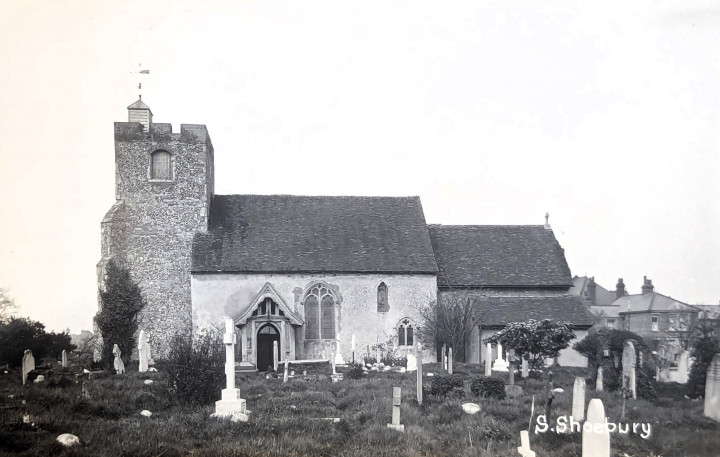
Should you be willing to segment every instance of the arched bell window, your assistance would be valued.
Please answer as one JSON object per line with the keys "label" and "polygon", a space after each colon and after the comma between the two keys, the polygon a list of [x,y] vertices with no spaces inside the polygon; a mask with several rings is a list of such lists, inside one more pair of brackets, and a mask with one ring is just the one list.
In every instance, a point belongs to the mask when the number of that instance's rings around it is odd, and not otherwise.
{"label": "arched bell window", "polygon": [[309,289],[305,296],[304,302],[306,327],[305,334],[305,339],[335,339],[335,305],[336,301],[334,296],[330,289],[321,284],[317,284]]}
{"label": "arched bell window", "polygon": [[159,150],[151,153],[151,161],[150,178],[160,180],[172,180],[172,158],[169,152],[163,150]]}

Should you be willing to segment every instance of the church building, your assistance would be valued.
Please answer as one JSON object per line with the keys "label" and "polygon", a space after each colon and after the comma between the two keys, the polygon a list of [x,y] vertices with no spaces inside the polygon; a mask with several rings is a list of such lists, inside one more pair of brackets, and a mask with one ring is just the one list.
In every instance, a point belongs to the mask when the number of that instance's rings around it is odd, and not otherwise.
{"label": "church building", "polygon": [[[128,122],[115,122],[116,201],[101,222],[102,256],[98,266],[98,283],[102,289],[106,264],[112,259],[128,268],[148,301],[138,320],[160,354],[165,353],[174,334],[189,335],[208,330],[222,330],[225,317],[235,320],[239,358],[263,371],[272,365],[273,345],[277,341],[280,359],[350,359],[353,343],[357,360],[374,344],[392,342],[402,356],[413,347],[420,319],[417,309],[441,299],[443,294],[465,289],[478,308],[464,360],[481,363],[480,339],[499,324],[505,314],[524,320],[518,313],[507,312],[515,303],[531,317],[570,320],[580,331],[591,326],[590,315],[580,300],[567,294],[573,283],[563,252],[549,226],[427,226],[419,197],[307,196],[285,195],[215,195],[214,190],[214,149],[205,125],[183,125],[174,133],[170,124],[153,123],[151,109],[140,99],[128,107]],[[436,358],[433,343],[423,341],[427,360]]]}

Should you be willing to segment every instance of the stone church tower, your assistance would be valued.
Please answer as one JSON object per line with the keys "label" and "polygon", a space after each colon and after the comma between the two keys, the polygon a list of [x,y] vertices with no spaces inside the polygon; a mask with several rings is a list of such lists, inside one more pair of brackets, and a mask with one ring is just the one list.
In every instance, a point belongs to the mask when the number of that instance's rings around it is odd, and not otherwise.
{"label": "stone church tower", "polygon": [[191,303],[190,274],[192,243],[194,233],[207,231],[209,208],[214,191],[213,147],[205,125],[181,125],[179,133],[173,133],[171,124],[152,123],[152,110],[140,99],[128,107],[128,122],[116,122],[114,127],[116,179],[116,201],[101,223],[102,257],[98,265],[98,286],[103,287],[106,266],[110,259],[114,259],[129,269],[133,278],[138,282],[148,303],[139,317],[139,328],[149,333],[153,346],[161,353],[165,352],[173,335],[177,333],[191,334]]}

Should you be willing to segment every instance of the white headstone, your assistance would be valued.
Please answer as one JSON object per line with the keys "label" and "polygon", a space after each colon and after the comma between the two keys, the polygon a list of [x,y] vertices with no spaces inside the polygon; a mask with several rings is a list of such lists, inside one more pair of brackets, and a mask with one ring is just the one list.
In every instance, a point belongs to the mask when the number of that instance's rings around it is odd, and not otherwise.
{"label": "white headstone", "polygon": [[582,439],[582,457],[610,457],[610,436],[606,423],[604,407],[600,399],[595,398],[590,400],[587,412],[587,421],[583,424]]}
{"label": "white headstone", "polygon": [[453,373],[453,349],[452,347],[448,348],[447,366],[447,370],[450,375],[454,374]]}
{"label": "white headstone", "polygon": [[422,346],[420,342],[416,340],[415,349],[415,358],[417,362],[416,390],[416,396],[418,404],[422,405],[423,401],[423,382],[422,375],[423,377],[422,352]]}
{"label": "white headstone", "polygon": [[67,367],[68,363],[67,354],[67,352],[64,348],[61,354],[61,366],[63,367]]}
{"label": "white headstone", "polygon": [[485,371],[485,376],[487,377],[491,376],[492,364],[492,347],[491,343],[487,343],[486,346],[486,350]]}
{"label": "white headstone", "polygon": [[574,420],[579,422],[584,420],[585,410],[585,399],[586,383],[584,378],[576,376],[573,389],[572,410],[572,416]]}
{"label": "white headstone", "polygon": [[523,356],[521,364],[522,370],[522,375],[521,373],[522,378],[527,378],[529,375],[529,364],[528,360],[524,357]]}
{"label": "white headstone", "polygon": [[404,432],[404,425],[400,423],[400,417],[401,395],[401,387],[393,387],[393,392],[392,415],[392,423],[386,426],[401,432]]}
{"label": "white headstone", "polygon": [[599,367],[598,368],[595,390],[598,391],[603,391],[603,367],[601,366]]}
{"label": "white headstone", "polygon": [[527,430],[520,431],[521,442],[521,446],[517,448],[519,453],[523,457],[535,457],[535,452],[530,449],[529,440],[529,434]]}
{"label": "white headstone", "polygon": [[345,361],[342,355],[341,347],[341,343],[339,339],[336,341],[335,356],[335,364],[338,365],[345,365]]}
{"label": "white headstone", "polygon": [[713,358],[708,368],[706,378],[704,407],[704,415],[709,417],[717,421],[720,421],[720,352],[713,357]]}
{"label": "white headstone", "polygon": [[121,351],[118,345],[114,344],[112,352],[115,357],[114,360],[114,369],[116,370],[116,374],[125,374],[125,369],[124,364],[121,357]]}
{"label": "white headstone", "polygon": [[622,387],[627,390],[632,398],[636,398],[636,354],[634,344],[629,340],[624,343],[623,350],[622,361],[623,365],[622,378]]}
{"label": "white headstone", "polygon": [[30,349],[26,349],[23,356],[22,363],[22,382],[24,386],[27,380],[27,376],[31,371],[35,370],[35,360],[31,350]]}
{"label": "white headstone", "polygon": [[279,354],[278,343],[277,341],[273,341],[273,371],[277,373],[278,365],[278,360]]}
{"label": "white headstone", "polygon": [[445,344],[444,343],[441,350],[442,352],[441,356],[442,362],[442,366],[444,371],[447,371],[447,348]]}
{"label": "white headstone", "polygon": [[677,382],[683,384],[688,383],[688,378],[689,372],[688,374],[689,364],[689,352],[685,350],[679,355],[677,374]]}
{"label": "white headstone", "polygon": [[408,353],[406,357],[407,357],[407,371],[413,371],[417,370],[417,361],[415,355],[411,353]]}
{"label": "white headstone", "polygon": [[250,412],[246,408],[246,400],[240,397],[240,391],[235,386],[235,344],[236,338],[234,321],[228,318],[225,321],[226,330],[223,339],[225,345],[226,355],[225,369],[226,377],[226,388],[222,390],[220,400],[216,401],[216,411],[211,417],[228,417],[235,421],[247,421]]}
{"label": "white headstone", "polygon": [[508,372],[508,362],[504,359],[502,354],[503,350],[502,346],[499,342],[497,345],[497,357],[492,366],[492,371],[499,371]]}
{"label": "white headstone", "polygon": [[147,336],[144,331],[145,330],[140,330],[138,341],[139,372],[147,372],[149,367],[150,354]]}

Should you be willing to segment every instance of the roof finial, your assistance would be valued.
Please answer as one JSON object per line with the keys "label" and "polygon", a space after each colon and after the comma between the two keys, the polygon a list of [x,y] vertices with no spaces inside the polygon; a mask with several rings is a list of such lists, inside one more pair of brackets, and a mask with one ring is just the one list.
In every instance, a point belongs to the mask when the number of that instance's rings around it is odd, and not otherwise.
{"label": "roof finial", "polygon": [[546,212],[545,219],[546,219],[544,227],[547,230],[551,230],[551,227],[549,223],[549,214],[550,213]]}
{"label": "roof finial", "polygon": [[[150,70],[144,69],[142,69],[142,65],[143,64],[139,63],[139,70],[136,72],[131,72],[131,74],[145,75],[149,75],[150,74]],[[138,90],[141,91],[142,89],[142,83],[143,82],[139,81],[138,86]],[[139,95],[139,96],[140,100],[142,94]]]}

